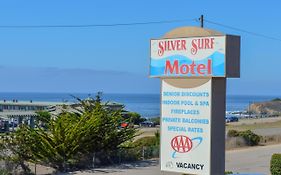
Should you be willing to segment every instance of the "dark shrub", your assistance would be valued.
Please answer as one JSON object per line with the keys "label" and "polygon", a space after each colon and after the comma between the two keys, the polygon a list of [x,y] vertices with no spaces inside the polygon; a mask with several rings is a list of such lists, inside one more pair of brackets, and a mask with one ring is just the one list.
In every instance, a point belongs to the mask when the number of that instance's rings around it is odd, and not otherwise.
{"label": "dark shrub", "polygon": [[270,170],[272,175],[281,175],[281,154],[273,154],[271,158],[270,166]]}
{"label": "dark shrub", "polygon": [[156,124],[154,125],[160,125],[160,117],[155,117],[157,118],[153,118],[150,120]]}
{"label": "dark shrub", "polygon": [[281,101],[281,99],[279,98],[275,98],[270,101]]}
{"label": "dark shrub", "polygon": [[262,138],[262,137],[254,133],[250,130],[243,131],[229,130],[227,134],[227,135],[229,138],[234,137],[240,137],[244,139],[246,143],[246,145],[251,146],[253,146],[258,145]]}
{"label": "dark shrub", "polygon": [[247,145],[252,146],[258,145],[261,139],[261,136],[258,135],[254,133],[250,130],[246,130],[248,131],[243,131],[239,132],[239,136],[243,137],[245,140],[247,144]]}
{"label": "dark shrub", "polygon": [[239,136],[239,132],[236,130],[229,130],[227,134],[228,137],[238,137]]}
{"label": "dark shrub", "polygon": [[134,124],[137,125],[138,125],[142,122],[146,120],[146,119],[141,117],[141,115],[135,112],[129,112],[124,115],[122,116],[129,121],[129,122]]}

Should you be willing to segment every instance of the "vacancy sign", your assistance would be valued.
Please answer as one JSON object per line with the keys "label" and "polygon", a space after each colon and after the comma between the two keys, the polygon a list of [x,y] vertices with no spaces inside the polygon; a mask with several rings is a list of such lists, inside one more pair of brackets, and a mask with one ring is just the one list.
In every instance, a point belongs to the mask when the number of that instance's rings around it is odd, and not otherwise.
{"label": "vacancy sign", "polygon": [[[193,85],[188,84],[190,79],[162,79],[161,100],[161,170],[166,171],[183,173],[194,174],[210,174],[210,156],[211,140],[210,136],[211,120],[211,78],[201,79],[200,82]],[[185,85],[185,81],[187,81],[187,86]],[[198,82],[200,80],[193,80]]]}

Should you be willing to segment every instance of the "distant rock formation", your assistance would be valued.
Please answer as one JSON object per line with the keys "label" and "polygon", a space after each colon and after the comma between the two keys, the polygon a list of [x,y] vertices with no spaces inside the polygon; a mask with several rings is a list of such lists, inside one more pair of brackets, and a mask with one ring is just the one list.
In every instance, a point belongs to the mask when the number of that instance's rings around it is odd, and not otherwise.
{"label": "distant rock formation", "polygon": [[252,112],[256,114],[269,115],[281,115],[281,100],[274,99],[274,100],[266,102],[264,102],[254,103],[250,105],[250,112]]}

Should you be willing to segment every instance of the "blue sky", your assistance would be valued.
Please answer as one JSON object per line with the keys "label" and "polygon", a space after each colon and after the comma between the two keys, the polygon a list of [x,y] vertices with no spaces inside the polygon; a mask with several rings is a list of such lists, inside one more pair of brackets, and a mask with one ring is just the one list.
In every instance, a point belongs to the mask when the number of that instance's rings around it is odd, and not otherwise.
{"label": "blue sky", "polygon": [[[152,1],[146,0],[138,1],[120,0],[86,1],[55,0],[41,1],[35,0],[21,1],[10,0],[0,2],[0,25],[53,25],[76,24],[103,24],[157,21],[179,19],[188,19],[184,22],[168,24],[87,28],[52,28],[30,29],[0,29],[0,73],[2,74],[0,92],[84,92],[89,93],[100,91],[111,93],[158,93],[160,89],[159,79],[148,79],[149,51],[149,39],[158,38],[174,28],[184,26],[198,26],[198,22],[187,20],[197,18],[202,14],[209,20],[250,31],[275,37],[281,39],[281,15],[280,10],[281,2],[277,1],[253,0],[245,1],[241,0],[229,1],[189,1],[185,0],[177,1],[166,1],[160,0]],[[241,56],[241,78],[228,81],[227,94],[268,95],[281,95],[280,89],[281,83],[279,76],[281,72],[280,66],[281,62],[280,56],[281,42],[251,35],[211,24],[205,22],[205,27],[231,34],[241,35],[242,39]]]}

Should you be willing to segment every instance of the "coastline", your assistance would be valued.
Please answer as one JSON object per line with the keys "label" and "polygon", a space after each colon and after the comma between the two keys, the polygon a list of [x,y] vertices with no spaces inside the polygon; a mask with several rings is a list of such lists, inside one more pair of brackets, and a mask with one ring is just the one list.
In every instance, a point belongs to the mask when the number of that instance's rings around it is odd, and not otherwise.
{"label": "coastline", "polygon": [[[160,94],[156,94],[134,93],[136,94],[128,93],[129,94],[123,93],[103,93],[102,98],[103,102],[111,101],[121,103],[125,105],[125,109],[131,111],[139,113],[146,118],[152,118],[160,115]],[[35,102],[74,102],[75,100],[73,96],[83,99],[90,97],[94,97],[97,93],[67,93],[69,92],[62,93],[56,92],[58,93],[34,92],[0,92],[0,101],[7,100],[11,101],[14,99],[21,101],[29,101],[31,100]],[[240,111],[242,112],[248,109],[249,104],[256,102],[261,102],[271,100],[280,96],[278,95],[226,95],[226,111]]]}

